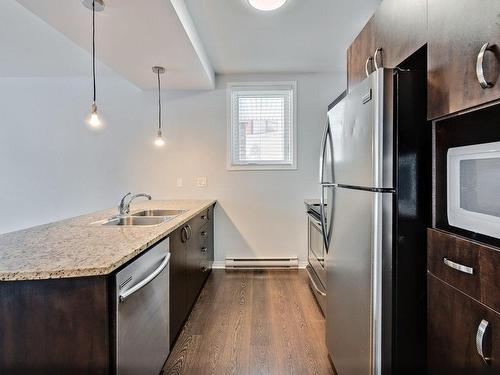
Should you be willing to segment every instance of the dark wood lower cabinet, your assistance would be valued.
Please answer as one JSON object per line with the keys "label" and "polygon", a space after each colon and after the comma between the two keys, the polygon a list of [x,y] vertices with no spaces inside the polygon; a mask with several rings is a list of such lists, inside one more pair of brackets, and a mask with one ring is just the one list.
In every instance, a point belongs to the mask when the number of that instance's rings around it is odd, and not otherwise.
{"label": "dark wood lower cabinet", "polygon": [[[428,278],[428,304],[429,308],[428,323],[428,356],[429,374],[434,375],[487,375],[500,374],[500,314],[471,298],[429,273]],[[476,346],[476,338],[480,325],[483,320],[488,323],[482,343],[483,352],[485,356],[490,358],[487,364],[481,357]]]}
{"label": "dark wood lower cabinet", "polygon": [[170,250],[171,254],[170,275],[170,344],[173,346],[211,270],[214,257],[213,232],[213,207],[210,207],[173,232],[170,236]]}
{"label": "dark wood lower cabinet", "polygon": [[10,375],[43,374],[51,375],[56,374],[108,374],[110,370],[109,309],[108,290],[106,277],[88,277],[80,278],[26,281],[10,281],[0,282],[0,374]]}

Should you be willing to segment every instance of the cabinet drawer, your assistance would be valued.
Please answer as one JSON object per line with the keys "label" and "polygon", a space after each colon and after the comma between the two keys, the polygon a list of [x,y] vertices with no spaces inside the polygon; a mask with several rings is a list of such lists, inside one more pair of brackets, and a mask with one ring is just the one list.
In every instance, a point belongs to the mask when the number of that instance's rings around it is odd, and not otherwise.
{"label": "cabinet drawer", "polygon": [[431,273],[467,294],[500,312],[500,252],[493,248],[483,244],[469,240],[465,238],[442,231],[428,228],[428,268]]}
{"label": "cabinet drawer", "polygon": [[[428,294],[429,304],[428,327],[428,374],[444,375],[448,374],[459,375],[487,375],[500,373],[500,315],[454,288],[429,274],[428,279]],[[484,356],[491,358],[486,364],[479,353],[475,338],[479,338],[479,348],[482,348]],[[482,339],[477,333],[481,331],[480,325],[483,321],[488,322]]]}

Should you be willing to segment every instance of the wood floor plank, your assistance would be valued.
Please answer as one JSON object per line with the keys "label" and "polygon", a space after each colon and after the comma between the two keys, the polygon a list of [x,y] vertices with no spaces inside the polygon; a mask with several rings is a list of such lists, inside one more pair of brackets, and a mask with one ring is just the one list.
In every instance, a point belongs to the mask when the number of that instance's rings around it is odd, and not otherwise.
{"label": "wood floor plank", "polygon": [[163,375],[197,374],[272,375],[310,374],[331,375],[333,371],[328,360],[325,342],[325,322],[310,290],[307,284],[307,277],[304,270],[259,270],[237,271],[213,270],[189,318],[164,367]]}

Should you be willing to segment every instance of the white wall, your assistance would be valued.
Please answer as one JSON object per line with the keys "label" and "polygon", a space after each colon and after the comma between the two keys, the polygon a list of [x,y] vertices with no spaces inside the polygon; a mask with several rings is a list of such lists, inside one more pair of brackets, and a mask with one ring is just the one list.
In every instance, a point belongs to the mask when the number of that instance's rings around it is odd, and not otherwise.
{"label": "white wall", "polygon": [[[165,192],[169,198],[205,197],[218,199],[219,203],[216,213],[216,229],[215,238],[216,260],[223,261],[226,255],[245,257],[299,255],[302,261],[306,261],[306,225],[303,199],[319,197],[318,176],[318,164],[320,140],[326,118],[326,110],[329,103],[343,90],[345,83],[344,75],[301,74],[297,75],[233,75],[217,76],[216,89],[212,91],[171,94],[166,103],[165,130],[167,145],[163,160],[154,161],[154,171],[163,170],[154,187],[158,196]],[[280,81],[296,80],[298,84],[298,169],[290,171],[226,171],[226,86],[228,82],[257,81]],[[204,188],[196,187],[196,176],[207,176],[208,186]],[[176,186],[176,177],[182,177],[185,186],[180,188]]]}
{"label": "white wall", "polygon": [[[23,20],[29,23],[31,34],[37,36],[36,43],[56,56],[67,56],[69,64],[59,58],[52,61],[43,56],[44,64],[54,64],[53,72],[63,71],[66,76],[16,78],[16,70],[4,65],[0,73],[0,208],[0,233],[7,232],[82,214],[117,205],[121,196],[128,191],[144,191],[152,193],[155,198],[216,198],[219,202],[216,213],[216,260],[223,261],[226,255],[247,257],[297,255],[306,261],[306,223],[303,199],[318,197],[319,189],[317,182],[319,145],[328,105],[345,87],[345,74],[242,75],[218,76],[215,90],[207,91],[165,93],[164,133],[167,139],[167,146],[159,150],[152,145],[157,118],[156,93],[141,91],[102,65],[98,65],[98,104],[106,126],[99,131],[92,130],[84,122],[91,105],[91,75],[81,72],[86,63],[90,69],[90,55],[11,0],[4,17],[18,20],[10,26],[23,28]],[[298,169],[289,171],[226,171],[226,86],[229,82],[297,80],[298,86]],[[10,43],[8,50],[12,61],[30,46],[28,42],[12,44],[12,39],[0,39],[0,45]],[[209,179],[207,188],[195,187],[196,176],[205,176]],[[177,176],[183,179],[184,187],[176,187]],[[11,36],[21,31],[11,30]]]}
{"label": "white wall", "polygon": [[154,103],[145,102],[146,98],[143,92],[118,77],[107,77],[100,80],[100,106],[105,125],[99,132],[91,128],[83,121],[90,111],[91,91],[89,79],[74,77],[52,78],[0,78],[0,170],[2,174],[0,181],[1,212],[0,221],[0,233],[61,219],[117,205],[120,197],[129,190],[138,190],[145,185],[140,177],[142,165],[157,151],[152,147],[151,140],[154,134]]}

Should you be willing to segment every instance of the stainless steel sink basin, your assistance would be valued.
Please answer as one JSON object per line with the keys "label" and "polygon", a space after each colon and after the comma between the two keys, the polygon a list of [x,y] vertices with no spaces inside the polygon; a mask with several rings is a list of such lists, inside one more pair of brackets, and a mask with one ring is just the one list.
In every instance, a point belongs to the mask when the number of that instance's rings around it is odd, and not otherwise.
{"label": "stainless steel sink basin", "polygon": [[126,217],[121,217],[113,218],[100,222],[94,223],[109,226],[152,226],[159,225],[169,220],[165,217],[146,217],[128,216]]}
{"label": "stainless steel sink basin", "polygon": [[136,217],[166,217],[177,216],[186,212],[188,210],[180,209],[153,209],[151,210],[146,210],[137,212],[131,215],[131,216]]}

